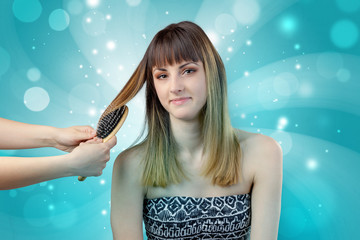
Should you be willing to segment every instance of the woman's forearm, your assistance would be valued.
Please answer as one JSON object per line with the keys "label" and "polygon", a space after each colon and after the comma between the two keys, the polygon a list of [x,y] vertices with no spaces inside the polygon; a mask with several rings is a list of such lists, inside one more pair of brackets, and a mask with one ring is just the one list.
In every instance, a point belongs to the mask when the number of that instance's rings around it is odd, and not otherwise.
{"label": "woman's forearm", "polygon": [[116,145],[116,137],[112,137],[108,142],[102,143],[102,139],[93,139],[84,143],[82,143],[70,153],[64,155],[48,157],[31,157],[27,158],[21,157],[0,157],[0,190],[22,187],[41,182],[62,177],[71,176],[100,176],[110,158],[110,149]]}
{"label": "woman's forearm", "polygon": [[56,128],[54,127],[30,124],[18,122],[6,119],[0,118],[0,149],[24,149],[29,148],[48,147],[52,147],[54,144],[54,140],[56,133]]}
{"label": "woman's forearm", "polygon": [[22,187],[41,182],[62,177],[71,176],[70,170],[67,164],[67,160],[69,153],[65,155],[46,157],[33,157],[29,158],[17,157],[0,157],[0,190],[12,189]]}

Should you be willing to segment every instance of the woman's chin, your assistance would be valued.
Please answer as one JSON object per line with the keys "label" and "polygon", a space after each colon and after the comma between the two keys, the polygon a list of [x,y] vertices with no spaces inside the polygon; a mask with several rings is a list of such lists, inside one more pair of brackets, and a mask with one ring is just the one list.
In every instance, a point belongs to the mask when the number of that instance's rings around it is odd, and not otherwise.
{"label": "woman's chin", "polygon": [[186,113],[188,114],[182,113],[183,114],[178,113],[176,114],[170,114],[170,119],[178,121],[184,121],[189,122],[198,121],[199,119],[199,114],[192,114]]}

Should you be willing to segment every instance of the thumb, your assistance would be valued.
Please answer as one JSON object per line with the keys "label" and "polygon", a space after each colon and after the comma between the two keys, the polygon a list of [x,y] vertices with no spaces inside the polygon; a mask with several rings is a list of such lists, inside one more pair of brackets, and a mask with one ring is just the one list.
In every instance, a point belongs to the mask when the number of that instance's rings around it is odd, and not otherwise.
{"label": "thumb", "polygon": [[86,140],[94,138],[96,135],[96,131],[90,126],[78,126],[77,129],[80,134],[79,133],[78,138],[82,140]]}
{"label": "thumb", "polygon": [[117,143],[117,140],[116,136],[112,136],[114,137],[110,138],[107,142],[103,143],[107,145],[106,146],[110,149],[114,147]]}

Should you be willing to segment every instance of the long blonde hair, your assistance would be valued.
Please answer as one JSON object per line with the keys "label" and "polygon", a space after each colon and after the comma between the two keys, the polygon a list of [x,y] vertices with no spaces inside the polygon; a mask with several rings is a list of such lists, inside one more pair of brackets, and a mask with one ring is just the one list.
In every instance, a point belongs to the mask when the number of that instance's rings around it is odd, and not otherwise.
{"label": "long blonde hair", "polygon": [[228,111],[226,75],[224,65],[218,53],[205,33],[199,26],[191,22],[185,21],[176,24],[172,24],[157,33],[152,40],[143,58],[128,82],[113,101],[111,105],[120,106],[124,105],[134,97],[146,82],[146,109],[147,135],[141,144],[145,146],[144,169],[142,183],[146,186],[156,186],[165,187],[170,184],[181,182],[187,176],[181,164],[177,159],[177,145],[171,131],[169,114],[163,107],[158,99],[154,85],[152,70],[155,66],[159,67],[184,61],[201,61],[204,67],[207,84],[207,101],[200,114],[202,139],[204,143],[203,153],[207,160],[203,168],[203,175],[212,178],[212,183],[222,186],[228,186],[239,182],[241,178],[241,149],[237,138],[231,125]]}

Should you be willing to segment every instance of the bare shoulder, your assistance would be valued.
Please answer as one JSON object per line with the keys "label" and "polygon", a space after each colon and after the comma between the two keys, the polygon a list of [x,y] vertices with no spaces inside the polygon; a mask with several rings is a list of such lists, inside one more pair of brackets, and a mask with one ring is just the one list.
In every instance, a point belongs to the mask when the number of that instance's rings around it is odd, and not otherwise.
{"label": "bare shoulder", "polygon": [[133,177],[138,176],[140,175],[142,170],[141,165],[142,160],[144,156],[144,149],[143,145],[136,145],[132,147],[125,150],[118,155],[115,161],[114,166],[114,172],[116,171],[120,174]]}
{"label": "bare shoulder", "polygon": [[273,165],[274,164],[282,164],[282,151],[280,146],[277,141],[270,137],[262,134],[243,131],[244,130],[235,129],[235,133],[236,133],[240,142],[240,145],[245,156],[253,163],[258,166],[260,165],[265,166],[269,164]]}
{"label": "bare shoulder", "polygon": [[140,163],[145,153],[145,149],[143,144],[139,144],[131,147],[123,151],[117,156],[116,161],[118,162],[133,163]]}

